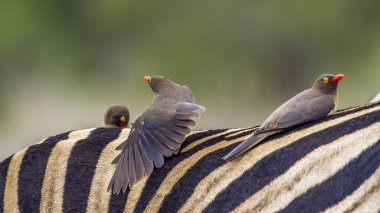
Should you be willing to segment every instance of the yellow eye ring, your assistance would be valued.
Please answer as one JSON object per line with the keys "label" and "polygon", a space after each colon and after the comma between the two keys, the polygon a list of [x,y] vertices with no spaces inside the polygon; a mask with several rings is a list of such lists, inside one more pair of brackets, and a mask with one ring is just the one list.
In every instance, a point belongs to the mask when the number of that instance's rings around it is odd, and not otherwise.
{"label": "yellow eye ring", "polygon": [[324,79],[323,77],[323,82],[326,83],[328,83],[329,79],[325,77]]}
{"label": "yellow eye ring", "polygon": [[120,119],[120,121],[125,122],[125,117],[123,115]]}

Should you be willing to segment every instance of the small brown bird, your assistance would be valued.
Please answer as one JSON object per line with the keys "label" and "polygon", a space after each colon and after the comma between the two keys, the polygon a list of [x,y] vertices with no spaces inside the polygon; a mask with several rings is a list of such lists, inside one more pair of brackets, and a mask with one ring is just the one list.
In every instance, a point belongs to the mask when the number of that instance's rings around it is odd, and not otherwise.
{"label": "small brown bird", "polygon": [[298,94],[284,103],[275,110],[253,134],[253,135],[240,144],[222,159],[227,160],[234,159],[256,145],[269,136],[303,123],[304,123],[322,118],[331,112],[336,105],[338,82],[345,76],[342,74],[333,75],[331,74],[324,74],[317,79],[314,84],[313,87]]}
{"label": "small brown bird", "polygon": [[115,106],[110,106],[106,111],[104,118],[105,127],[110,128],[128,128],[129,124],[129,120],[130,116],[129,111],[125,106],[119,105],[113,105]]}
{"label": "small brown bird", "polygon": [[144,175],[149,176],[153,170],[153,164],[158,168],[163,166],[164,162],[164,156],[168,157],[174,154],[177,154],[184,140],[186,135],[190,133],[192,127],[196,124],[195,119],[200,118],[200,113],[206,111],[204,107],[194,103],[194,98],[190,90],[187,86],[182,86],[175,83],[163,76],[145,76],[144,79],[150,86],[154,94],[152,103],[136,120],[133,125],[126,141],[118,147],[123,149],[121,153],[114,161],[118,161],[116,169],[107,189],[118,195],[121,191],[125,192],[128,187],[132,187],[133,184],[144,177]]}

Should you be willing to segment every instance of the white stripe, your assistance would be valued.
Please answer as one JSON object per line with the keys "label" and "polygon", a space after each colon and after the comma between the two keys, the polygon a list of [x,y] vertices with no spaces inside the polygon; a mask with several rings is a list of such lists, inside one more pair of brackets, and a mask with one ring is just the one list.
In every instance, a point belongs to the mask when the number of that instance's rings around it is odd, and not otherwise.
{"label": "white stripe", "polygon": [[102,151],[97,163],[91,186],[90,193],[88,199],[87,207],[86,212],[108,212],[109,201],[111,196],[111,193],[107,191],[108,184],[112,177],[114,171],[117,165],[111,163],[116,156],[122,151],[115,150],[117,146],[124,142],[127,139],[130,129],[123,129],[118,138],[108,144]]}
{"label": "white stripe", "polygon": [[[363,201],[362,205],[359,205],[358,209],[362,209],[360,211],[356,209],[355,211],[362,212],[378,212],[380,209],[380,205],[379,201],[380,197],[380,166],[374,173],[374,174],[370,177],[357,189],[350,195],[343,200],[326,210],[325,213],[345,212],[351,209],[352,205],[359,201]],[[362,200],[367,196],[369,197],[366,201]],[[374,188],[376,191],[371,192]]]}
{"label": "white stripe", "polygon": [[72,149],[78,141],[87,138],[93,129],[87,129],[83,130],[74,131],[69,134],[68,139],[58,142],[53,149],[48,160],[45,172],[41,194],[40,212],[53,212],[57,213],[62,212],[63,202],[63,197],[65,182],[65,178],[67,169],[67,165],[70,155]]}
{"label": "white stripe", "polygon": [[19,209],[18,202],[18,187],[19,173],[22,162],[23,159],[26,153],[27,149],[24,149],[14,154],[9,164],[7,174],[5,186],[4,197],[4,212],[11,212],[16,213],[20,211]]}
{"label": "white stripe", "polygon": [[380,91],[377,95],[376,93],[376,96],[371,99],[369,103],[374,103],[380,101]]}
{"label": "white stripe", "polygon": [[152,212],[157,212],[161,206],[164,199],[170,192],[170,191],[180,178],[181,179],[186,173],[186,172],[205,156],[209,154],[214,151],[222,149],[232,144],[240,141],[242,139],[238,138],[230,141],[223,141],[211,146],[205,148],[200,150],[182,161],[171,170],[160,185],[155,194],[150,201],[146,209]]}
{"label": "white stripe", "polygon": [[213,138],[215,138],[227,133],[235,131],[240,129],[231,129],[224,131],[217,134],[214,134],[203,138],[195,141],[191,143],[184,147],[183,148],[180,152],[180,154],[187,152],[196,147]]}
{"label": "white stripe", "polygon": [[367,128],[359,130],[351,134],[343,136],[333,142],[319,147],[299,160],[282,175],[278,177],[259,191],[247,199],[233,211],[237,212],[246,211],[276,212],[284,208],[288,205],[296,198],[329,178],[339,171],[351,161],[356,158],[364,151],[377,142],[379,136],[372,133],[380,132],[380,123],[376,123]]}
{"label": "white stripe", "polygon": [[[182,212],[190,212],[188,211],[200,212],[208,206],[219,193],[229,186],[232,182],[239,178],[243,173],[255,165],[260,160],[269,154],[283,147],[287,146],[295,141],[314,133],[325,129],[332,126],[337,125],[350,119],[375,111],[380,109],[380,105],[373,108],[353,113],[317,124],[306,129],[301,130],[267,142],[260,145],[249,151],[240,157],[229,162],[218,168],[217,168],[201,181],[195,188],[193,193],[180,210]],[[240,138],[243,139],[249,137],[248,136]]]}

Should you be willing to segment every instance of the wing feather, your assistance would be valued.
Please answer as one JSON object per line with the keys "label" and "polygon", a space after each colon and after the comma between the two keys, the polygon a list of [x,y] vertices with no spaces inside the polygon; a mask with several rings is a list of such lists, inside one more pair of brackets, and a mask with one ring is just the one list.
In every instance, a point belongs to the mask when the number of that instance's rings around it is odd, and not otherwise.
{"label": "wing feather", "polygon": [[178,142],[166,137],[167,136],[162,135],[158,130],[153,130],[149,132],[153,135],[155,135],[152,137],[154,137],[159,141],[163,141],[167,142],[164,144],[169,147],[172,150],[178,149],[181,145],[182,144]]}
{"label": "wing feather", "polygon": [[156,149],[166,157],[168,157],[172,155],[172,151],[167,145],[166,147],[167,142],[166,141],[171,139],[162,140],[158,140],[158,138],[153,136],[148,130],[145,134],[146,137]]}
{"label": "wing feather", "polygon": [[136,180],[140,180],[144,175],[144,164],[142,156],[142,152],[141,154],[139,147],[139,144],[134,144],[133,149],[134,147],[134,154],[135,160],[134,158],[135,166],[136,176]]}
{"label": "wing feather", "polygon": [[118,162],[115,173],[110,182],[109,189],[113,187],[113,192],[118,194],[121,189],[124,193],[127,188],[132,186],[135,182],[139,180],[145,175],[150,175],[154,169],[153,164],[158,168],[163,166],[164,162],[164,156],[168,157],[174,154],[177,154],[187,134],[191,133],[191,128],[196,124],[195,119],[200,118],[200,113],[206,111],[204,107],[193,103],[185,102],[179,102],[173,105],[175,109],[167,113],[161,109],[156,112],[152,106],[138,118],[134,124],[126,141],[116,148],[123,149],[121,154],[115,158],[114,162]]}
{"label": "wing feather", "polygon": [[128,150],[128,173],[129,185],[130,187],[135,183],[136,179],[135,163],[134,158],[134,150],[133,148]]}

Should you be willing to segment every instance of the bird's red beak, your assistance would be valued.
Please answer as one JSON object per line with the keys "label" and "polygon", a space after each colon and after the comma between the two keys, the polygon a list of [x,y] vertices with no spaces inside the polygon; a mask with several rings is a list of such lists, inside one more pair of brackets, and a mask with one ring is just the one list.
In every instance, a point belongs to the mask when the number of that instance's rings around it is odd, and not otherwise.
{"label": "bird's red beak", "polygon": [[338,74],[334,76],[331,81],[331,82],[335,83],[333,82],[337,82],[343,78],[345,76],[342,74]]}
{"label": "bird's red beak", "polygon": [[120,128],[128,128],[128,125],[124,126],[126,125],[120,124]]}
{"label": "bird's red beak", "polygon": [[149,76],[145,76],[144,79],[146,82],[150,83],[151,81],[151,77]]}

